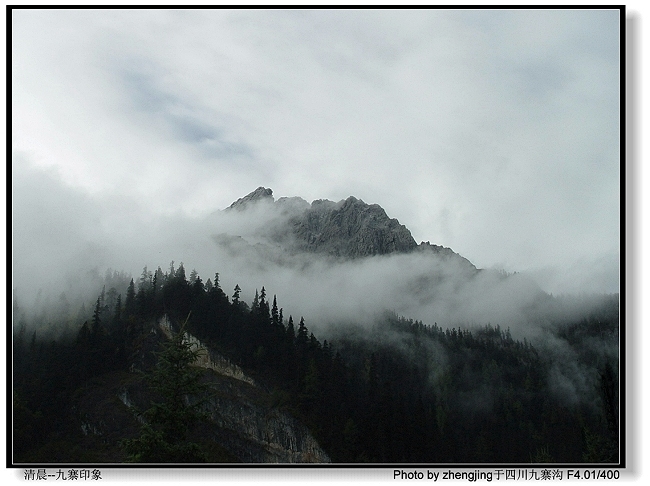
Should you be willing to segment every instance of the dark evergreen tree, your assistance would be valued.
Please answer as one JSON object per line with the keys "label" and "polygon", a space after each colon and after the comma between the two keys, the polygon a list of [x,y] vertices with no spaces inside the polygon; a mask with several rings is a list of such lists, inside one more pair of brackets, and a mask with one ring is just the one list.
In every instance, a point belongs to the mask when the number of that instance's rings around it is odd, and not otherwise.
{"label": "dark evergreen tree", "polygon": [[274,328],[279,326],[281,325],[279,313],[277,303],[276,295],[274,295],[272,307],[271,312],[271,317]]}
{"label": "dark evergreen tree", "polygon": [[200,295],[204,293],[205,291],[205,286],[202,281],[201,277],[197,274],[194,279],[193,283],[192,284],[193,290],[195,295]]}
{"label": "dark evergreen tree", "polygon": [[138,289],[150,290],[149,289],[151,285],[152,273],[152,272],[149,271],[146,265],[144,265],[142,273],[139,282]]}
{"label": "dark evergreen tree", "polygon": [[97,300],[93,314],[91,332],[94,337],[100,334],[100,330],[102,325],[101,322],[101,315],[100,317],[102,307],[101,304],[101,295]]}
{"label": "dark evergreen tree", "polygon": [[295,342],[295,330],[292,316],[290,314],[288,322],[286,333],[291,347],[293,347]]}
{"label": "dark evergreen tree", "polygon": [[136,314],[135,295],[135,287],[133,279],[131,279],[129,285],[127,289],[125,304],[125,313],[127,317],[131,316]]}
{"label": "dark evergreen tree", "polygon": [[176,278],[184,282],[186,281],[186,274],[183,262],[181,262],[180,265],[175,274],[175,278]]}
{"label": "dark evergreen tree", "polygon": [[251,312],[254,314],[258,314],[260,309],[259,304],[259,294],[257,289],[256,289],[254,298],[253,299],[251,306]]}
{"label": "dark evergreen tree", "polygon": [[259,297],[259,311],[260,315],[263,319],[268,320],[270,314],[269,307],[268,303],[266,299],[266,291],[263,285]]}
{"label": "dark evergreen tree", "polygon": [[172,336],[171,340],[163,345],[163,350],[157,354],[158,362],[148,378],[151,389],[157,398],[148,409],[140,414],[143,421],[139,438],[122,441],[123,446],[129,457],[129,462],[150,463],[205,462],[207,458],[198,445],[188,440],[188,432],[205,417],[201,411],[202,397],[205,397],[206,387],[200,383],[201,370],[193,366],[199,353],[185,339],[187,319],[180,330]]}
{"label": "dark evergreen tree", "polygon": [[298,330],[296,336],[296,345],[299,350],[304,352],[307,348],[307,345],[309,341],[308,330],[305,324],[304,317],[301,317],[299,324]]}
{"label": "dark evergreen tree", "polygon": [[172,279],[176,277],[176,271],[174,267],[174,263],[173,259],[170,263],[170,267],[168,273],[168,279]]}
{"label": "dark evergreen tree", "polygon": [[241,290],[238,284],[236,284],[232,298],[232,304],[233,304],[235,308],[239,308],[240,302],[240,296]]}

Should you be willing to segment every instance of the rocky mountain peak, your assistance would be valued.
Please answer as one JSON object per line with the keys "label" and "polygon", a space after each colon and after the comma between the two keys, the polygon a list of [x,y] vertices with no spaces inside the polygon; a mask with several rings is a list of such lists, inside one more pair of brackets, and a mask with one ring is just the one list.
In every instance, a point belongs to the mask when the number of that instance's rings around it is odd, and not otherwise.
{"label": "rocky mountain peak", "polygon": [[230,205],[227,209],[236,209],[241,210],[246,208],[249,204],[264,200],[270,202],[274,202],[273,193],[272,189],[260,186],[252,192],[247,195],[243,197],[238,199]]}
{"label": "rocky mountain peak", "polygon": [[353,196],[337,203],[324,200],[314,201],[310,211],[291,221],[292,232],[301,248],[306,251],[328,254],[337,257],[352,258],[400,252],[412,251],[417,245],[409,230],[396,219],[390,219],[379,205],[369,205]]}
{"label": "rocky mountain peak", "polygon": [[272,189],[260,187],[254,191],[232,203],[228,209],[244,210],[261,201],[270,203],[269,207],[277,209],[276,216],[265,229],[267,235],[273,243],[290,252],[300,252],[324,254],[332,257],[345,259],[416,251],[444,255],[450,258],[461,257],[448,248],[429,244],[417,244],[408,228],[400,223],[397,219],[389,217],[379,204],[368,204],[354,196],[335,202],[325,199],[314,200],[311,204],[299,197],[281,197],[275,202]]}

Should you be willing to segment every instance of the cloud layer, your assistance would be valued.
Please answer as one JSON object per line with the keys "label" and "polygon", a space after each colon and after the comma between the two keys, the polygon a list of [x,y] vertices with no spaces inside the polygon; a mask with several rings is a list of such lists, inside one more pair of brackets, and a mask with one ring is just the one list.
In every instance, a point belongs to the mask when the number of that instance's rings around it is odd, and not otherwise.
{"label": "cloud layer", "polygon": [[[614,10],[424,10],[420,11],[256,10],[26,10],[13,12],[12,65],[14,288],[33,288],[32,278],[48,279],[89,266],[131,271],[182,260],[205,276],[219,270],[231,284],[248,271],[229,267],[228,260],[214,253],[213,229],[203,228],[204,218],[261,185],[273,188],[276,195],[339,200],[351,195],[379,205],[411,230],[415,238],[450,247],[479,266],[529,272],[549,291],[617,291],[620,252],[619,13]],[[364,283],[331,268],[313,292],[326,292],[340,279],[364,302]],[[382,278],[394,262],[389,258],[384,267],[360,268],[356,276]],[[278,286],[298,277],[278,274]]]}

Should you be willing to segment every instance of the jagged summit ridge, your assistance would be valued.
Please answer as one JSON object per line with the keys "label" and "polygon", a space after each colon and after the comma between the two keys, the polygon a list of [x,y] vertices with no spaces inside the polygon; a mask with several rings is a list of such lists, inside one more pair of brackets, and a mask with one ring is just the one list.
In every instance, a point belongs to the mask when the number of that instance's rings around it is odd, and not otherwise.
{"label": "jagged summit ridge", "polygon": [[412,251],[417,245],[409,230],[396,219],[391,219],[378,204],[369,205],[351,195],[346,199],[337,203],[319,200],[312,203],[310,210],[290,221],[292,232],[302,250],[327,254],[338,257],[347,257],[351,258],[400,252]]}
{"label": "jagged summit ridge", "polygon": [[236,209],[240,210],[244,209],[251,203],[255,203],[261,200],[265,200],[270,202],[274,202],[273,191],[269,188],[265,188],[261,186],[252,192],[247,195],[243,197],[238,199],[230,205],[227,209]]}
{"label": "jagged summit ridge", "polygon": [[354,196],[335,202],[325,199],[314,200],[311,204],[299,197],[282,197],[275,201],[271,188],[259,187],[254,191],[232,203],[227,209],[244,210],[263,203],[276,210],[281,217],[275,219],[272,228],[266,233],[274,243],[290,251],[324,254],[332,257],[345,259],[396,253],[409,253],[415,251],[428,251],[462,259],[471,267],[476,269],[471,263],[447,248],[427,243],[417,244],[408,228],[400,223],[397,219],[389,217],[379,204],[368,204]]}

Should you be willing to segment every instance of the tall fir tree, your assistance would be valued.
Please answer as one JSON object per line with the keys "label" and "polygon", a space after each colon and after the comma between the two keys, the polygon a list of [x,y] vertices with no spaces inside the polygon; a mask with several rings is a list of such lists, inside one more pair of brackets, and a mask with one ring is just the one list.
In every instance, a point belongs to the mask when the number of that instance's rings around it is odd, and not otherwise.
{"label": "tall fir tree", "polygon": [[200,382],[201,370],[193,365],[198,356],[198,351],[186,340],[186,328],[189,316],[178,332],[173,335],[169,341],[163,344],[163,350],[157,354],[158,362],[147,378],[151,391],[156,399],[149,408],[140,414],[142,425],[139,437],[123,441],[122,445],[127,454],[129,462],[148,463],[195,463],[206,462],[207,458],[197,443],[188,440],[188,433],[206,417],[201,410],[206,396],[207,387]]}
{"label": "tall fir tree", "polygon": [[239,308],[240,303],[240,299],[241,289],[238,284],[236,284],[234,290],[234,292],[232,298],[232,303],[235,308]]}
{"label": "tall fir tree", "polygon": [[136,311],[135,298],[135,285],[133,279],[131,279],[126,293],[125,308],[125,313],[127,318],[133,315],[135,315]]}
{"label": "tall fir tree", "polygon": [[276,295],[274,295],[272,307],[271,312],[271,316],[273,327],[276,328],[280,326],[280,320],[278,308]]}

